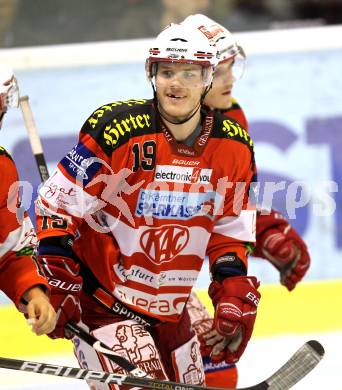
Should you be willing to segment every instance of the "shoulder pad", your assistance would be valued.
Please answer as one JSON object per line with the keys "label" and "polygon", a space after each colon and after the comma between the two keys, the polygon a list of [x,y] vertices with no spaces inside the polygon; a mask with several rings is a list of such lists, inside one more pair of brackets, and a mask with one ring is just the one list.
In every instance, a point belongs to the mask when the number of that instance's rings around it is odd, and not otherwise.
{"label": "shoulder pad", "polygon": [[242,108],[239,104],[235,99],[234,100],[233,98],[231,107],[227,110],[222,112],[224,115],[235,120],[244,128],[248,131],[248,123],[244,112]]}
{"label": "shoulder pad", "polygon": [[0,146],[0,155],[3,155],[7,157],[13,161],[12,157],[11,156],[4,147]]}
{"label": "shoulder pad", "polygon": [[232,98],[232,104],[231,109],[241,109],[241,107],[237,100],[234,98]]}
{"label": "shoulder pad", "polygon": [[216,114],[215,126],[214,137],[221,138],[226,138],[234,140],[241,142],[246,145],[251,149],[253,149],[253,141],[247,130],[242,127],[237,121],[221,114]]}
{"label": "shoulder pad", "polygon": [[87,121],[92,128],[96,127],[98,123],[102,121],[102,118],[110,117],[111,118],[115,116],[130,110],[128,109],[143,105],[150,101],[147,100],[139,99],[136,100],[133,99],[125,101],[118,101],[106,104],[100,107],[94,111]]}
{"label": "shoulder pad", "polygon": [[128,141],[130,137],[141,135],[148,133],[153,133],[155,130],[152,124],[154,120],[154,112],[152,100],[135,100],[131,100],[114,102],[102,106],[95,110],[87,120],[82,129],[82,132],[90,134],[98,143],[107,155],[111,154],[113,150]]}

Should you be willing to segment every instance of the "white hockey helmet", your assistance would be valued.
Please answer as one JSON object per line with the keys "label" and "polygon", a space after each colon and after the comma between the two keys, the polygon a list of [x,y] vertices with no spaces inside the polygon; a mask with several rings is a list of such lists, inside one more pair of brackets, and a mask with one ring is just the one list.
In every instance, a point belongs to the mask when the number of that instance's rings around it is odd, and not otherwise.
{"label": "white hockey helmet", "polygon": [[186,63],[201,65],[203,68],[203,85],[207,86],[211,84],[213,76],[213,72],[218,62],[217,51],[215,47],[209,39],[203,34],[189,25],[171,23],[158,35],[149,51],[149,55],[146,61],[146,73],[149,80],[152,80],[156,73],[156,63],[161,62]]}
{"label": "white hockey helmet", "polygon": [[19,103],[19,92],[17,82],[12,69],[8,66],[0,63],[0,113],[6,112],[9,107],[18,107]]}
{"label": "white hockey helmet", "polygon": [[219,63],[235,58],[234,59],[233,73],[235,81],[241,78],[244,72],[246,55],[242,47],[238,45],[231,32],[226,29],[225,27],[206,16],[201,14],[195,14],[187,17],[182,23],[196,28],[206,35],[216,47]]}

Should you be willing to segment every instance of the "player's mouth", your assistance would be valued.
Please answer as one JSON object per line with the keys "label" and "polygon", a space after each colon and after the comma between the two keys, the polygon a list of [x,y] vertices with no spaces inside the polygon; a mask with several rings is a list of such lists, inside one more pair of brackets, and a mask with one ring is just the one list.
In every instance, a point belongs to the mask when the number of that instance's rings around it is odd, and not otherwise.
{"label": "player's mouth", "polygon": [[185,95],[170,93],[168,93],[165,95],[173,101],[179,101],[187,97]]}
{"label": "player's mouth", "polygon": [[225,90],[222,94],[223,96],[227,96],[231,95],[231,89],[227,90]]}

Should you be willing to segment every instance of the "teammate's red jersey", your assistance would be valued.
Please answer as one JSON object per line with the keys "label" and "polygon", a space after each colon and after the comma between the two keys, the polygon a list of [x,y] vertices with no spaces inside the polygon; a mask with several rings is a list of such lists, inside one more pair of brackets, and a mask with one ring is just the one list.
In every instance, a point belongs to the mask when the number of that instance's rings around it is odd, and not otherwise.
{"label": "teammate's red jersey", "polygon": [[26,290],[36,285],[41,285],[48,286],[46,279],[40,275],[37,266],[32,258],[33,247],[36,243],[36,236],[31,222],[26,213],[20,216],[20,210],[18,207],[18,177],[16,168],[14,162],[4,148],[0,147],[0,170],[1,174],[0,191],[0,289],[19,307],[21,297]]}
{"label": "teammate's red jersey", "polygon": [[248,131],[248,123],[244,112],[239,104],[235,98],[232,99],[232,104],[230,108],[226,110],[220,110],[220,112],[226,116],[231,118],[238,122],[244,129]]}
{"label": "teammate's red jersey", "polygon": [[[53,175],[41,189],[37,204],[38,222],[37,226],[39,239],[70,234],[76,238],[73,245],[73,250],[81,260],[93,273],[105,289],[127,305],[141,313],[167,321],[176,321],[181,313],[199,273],[204,258],[207,254],[211,265],[221,255],[233,252],[247,265],[247,243],[254,242],[255,212],[248,204],[248,187],[255,173],[253,144],[249,135],[238,123],[218,113],[208,112],[202,115],[202,130],[192,147],[177,142],[159,118],[152,100],[131,100],[124,102],[116,102],[100,107],[88,119],[82,127],[78,144],[62,159]],[[88,226],[106,233],[92,233]]]}

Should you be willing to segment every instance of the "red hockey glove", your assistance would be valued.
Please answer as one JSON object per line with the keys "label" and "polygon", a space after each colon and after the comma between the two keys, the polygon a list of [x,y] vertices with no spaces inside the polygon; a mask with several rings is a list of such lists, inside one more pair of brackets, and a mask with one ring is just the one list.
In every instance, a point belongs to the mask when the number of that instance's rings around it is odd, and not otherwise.
{"label": "red hockey glove", "polygon": [[236,363],[243,353],[252,334],[258,305],[261,295],[257,290],[259,283],[255,277],[239,276],[224,279],[222,283],[216,281],[212,282],[209,288],[209,294],[215,307],[214,324],[214,330],[203,335],[207,346],[212,349],[210,356],[213,363],[218,363],[224,360],[228,363]]}
{"label": "red hockey glove", "polygon": [[55,330],[47,336],[54,338],[72,338],[72,334],[64,329],[65,324],[70,321],[79,322],[81,317],[81,310],[79,298],[82,290],[82,278],[79,274],[80,265],[70,258],[53,255],[41,255],[39,258],[39,262],[42,267],[45,274],[48,279],[49,285],[51,289],[50,301],[57,314],[57,322]]}
{"label": "red hockey glove", "polygon": [[280,282],[290,291],[294,289],[296,285],[304,276],[310,265],[310,256],[305,243],[291,226],[284,216],[278,212],[273,211],[268,215],[262,215],[259,211],[257,215],[256,232],[256,247],[252,255],[266,259],[278,269],[280,273]]}

